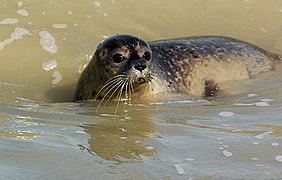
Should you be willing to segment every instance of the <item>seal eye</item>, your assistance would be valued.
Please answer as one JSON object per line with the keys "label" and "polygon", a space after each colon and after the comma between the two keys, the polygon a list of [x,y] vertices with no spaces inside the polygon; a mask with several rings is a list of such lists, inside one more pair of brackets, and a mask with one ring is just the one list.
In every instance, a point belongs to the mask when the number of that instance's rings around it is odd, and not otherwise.
{"label": "seal eye", "polygon": [[148,61],[151,59],[151,56],[149,52],[148,51],[144,53],[143,58]]}
{"label": "seal eye", "polygon": [[113,60],[115,63],[119,63],[126,59],[122,54],[118,53],[117,53],[113,56]]}

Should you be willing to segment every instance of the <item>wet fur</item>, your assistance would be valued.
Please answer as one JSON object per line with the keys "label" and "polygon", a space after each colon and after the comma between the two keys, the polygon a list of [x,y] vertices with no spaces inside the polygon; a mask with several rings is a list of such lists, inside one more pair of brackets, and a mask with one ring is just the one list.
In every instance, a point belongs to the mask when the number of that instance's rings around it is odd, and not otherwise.
{"label": "wet fur", "polygon": [[[198,96],[215,96],[219,90],[224,90],[224,82],[252,78],[256,75],[274,69],[276,64],[281,61],[280,56],[268,52],[254,45],[238,40],[226,37],[212,36],[206,37],[198,37],[170,40],[156,41],[148,43],[152,51],[152,67],[148,67],[148,71],[152,74],[152,79],[142,86],[138,86],[139,90],[135,91],[131,80],[127,79],[129,77],[120,77],[120,81],[116,80],[109,83],[109,79],[114,77],[113,73],[120,70],[128,72],[132,70],[132,64],[124,65],[123,69],[111,64],[104,63],[106,57],[102,57],[105,52],[113,51],[119,46],[125,48],[125,42],[117,41],[118,45],[109,45],[105,49],[106,44],[101,43],[98,47],[91,61],[81,75],[76,88],[73,100],[78,101],[92,99],[100,99],[101,103],[107,103],[109,99],[114,98],[118,101],[125,99],[130,99],[147,97],[151,98],[155,94],[160,94],[163,96],[162,92],[183,92]],[[140,37],[137,45],[142,46]],[[128,36],[124,35],[129,41],[132,36]],[[137,41],[135,36],[133,41]]]}

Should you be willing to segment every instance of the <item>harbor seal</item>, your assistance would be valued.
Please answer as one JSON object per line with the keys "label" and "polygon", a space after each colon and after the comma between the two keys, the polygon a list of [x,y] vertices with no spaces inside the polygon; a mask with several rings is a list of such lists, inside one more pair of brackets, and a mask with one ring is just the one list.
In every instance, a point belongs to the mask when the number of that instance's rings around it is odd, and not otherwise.
{"label": "harbor seal", "polygon": [[223,86],[224,82],[252,78],[256,75],[268,71],[273,70],[275,66],[281,59],[280,55],[273,54],[261,48],[246,42],[232,38],[217,36],[207,36],[195,37],[147,42],[137,37],[130,35],[115,35],[106,39],[99,44],[91,60],[80,76],[74,94],[74,101],[80,101],[94,99],[106,100],[113,99],[120,101],[124,99],[130,99],[148,97],[158,94],[162,95],[172,92],[188,93],[192,95],[208,97],[216,95],[218,91],[224,90]]}

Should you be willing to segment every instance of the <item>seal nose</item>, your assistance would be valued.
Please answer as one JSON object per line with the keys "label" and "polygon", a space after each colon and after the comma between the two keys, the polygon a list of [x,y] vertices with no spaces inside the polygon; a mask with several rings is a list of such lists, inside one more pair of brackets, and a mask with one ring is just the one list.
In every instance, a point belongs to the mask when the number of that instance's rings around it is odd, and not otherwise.
{"label": "seal nose", "polygon": [[141,72],[148,67],[146,66],[148,65],[142,64],[136,64],[138,65],[134,65],[134,68],[139,71]]}

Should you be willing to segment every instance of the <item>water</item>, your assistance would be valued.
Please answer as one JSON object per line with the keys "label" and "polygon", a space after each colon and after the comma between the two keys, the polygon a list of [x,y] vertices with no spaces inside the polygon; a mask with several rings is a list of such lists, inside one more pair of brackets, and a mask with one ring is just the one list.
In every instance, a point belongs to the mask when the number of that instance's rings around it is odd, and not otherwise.
{"label": "water", "polygon": [[282,177],[282,105],[281,68],[252,80],[230,83],[229,88],[232,95],[224,94],[216,98],[206,100],[179,94],[175,100],[160,102],[145,102],[126,105],[120,103],[118,115],[113,115],[115,104],[97,109],[97,102],[80,104],[71,102],[74,86],[84,65],[89,62],[97,44],[107,36],[118,33],[127,33],[142,37],[146,40],[151,40],[200,35],[221,35],[233,37],[248,41],[276,53],[282,53],[282,1],[244,0],[207,0],[203,1],[195,0],[171,2],[167,1],[135,1],[123,0],[77,2],[73,0],[44,1],[40,0],[20,1],[1,0],[0,9],[0,91],[0,179],[208,179],[239,179],[266,179]]}

